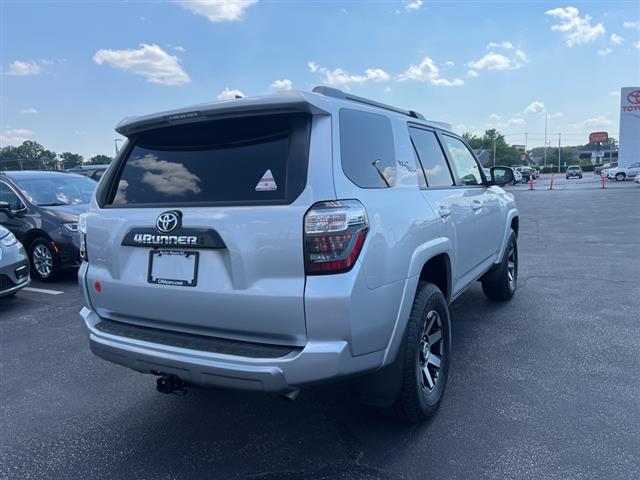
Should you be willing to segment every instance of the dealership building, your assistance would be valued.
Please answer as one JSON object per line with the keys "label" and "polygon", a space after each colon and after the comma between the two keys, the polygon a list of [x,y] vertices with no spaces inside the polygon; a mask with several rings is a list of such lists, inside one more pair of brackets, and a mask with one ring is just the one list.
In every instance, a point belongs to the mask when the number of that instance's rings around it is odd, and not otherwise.
{"label": "dealership building", "polygon": [[635,162],[640,161],[640,87],[623,87],[621,91],[619,149],[619,166],[626,166]]}

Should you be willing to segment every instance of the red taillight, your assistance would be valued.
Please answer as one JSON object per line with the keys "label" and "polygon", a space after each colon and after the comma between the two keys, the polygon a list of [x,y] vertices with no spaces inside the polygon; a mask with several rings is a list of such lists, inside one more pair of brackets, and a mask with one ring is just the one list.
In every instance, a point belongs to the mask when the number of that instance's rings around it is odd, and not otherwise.
{"label": "red taillight", "polygon": [[314,205],[305,215],[304,226],[304,240],[305,270],[308,275],[343,273],[350,270],[355,263],[363,246],[368,229],[366,213],[363,206],[355,200],[346,200],[342,201],[322,202]]}

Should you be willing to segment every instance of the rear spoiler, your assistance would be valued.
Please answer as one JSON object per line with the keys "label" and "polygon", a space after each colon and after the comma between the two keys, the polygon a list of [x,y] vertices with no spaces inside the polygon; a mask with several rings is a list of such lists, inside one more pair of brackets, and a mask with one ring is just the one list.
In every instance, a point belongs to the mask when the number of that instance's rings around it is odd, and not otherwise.
{"label": "rear spoiler", "polygon": [[115,128],[116,132],[126,137],[142,132],[168,126],[201,122],[219,118],[277,113],[304,112],[312,114],[325,114],[329,113],[311,102],[303,92],[287,92],[280,94],[262,97],[241,98],[201,105],[139,117],[128,117],[121,121]]}

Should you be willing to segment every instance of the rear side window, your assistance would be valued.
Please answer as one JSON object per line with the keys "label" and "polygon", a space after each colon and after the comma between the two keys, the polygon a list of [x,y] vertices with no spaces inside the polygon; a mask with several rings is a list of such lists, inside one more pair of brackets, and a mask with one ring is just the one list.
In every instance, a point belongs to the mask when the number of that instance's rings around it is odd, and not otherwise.
{"label": "rear side window", "polygon": [[226,205],[243,204],[289,204],[305,189],[310,129],[310,116],[303,114],[280,114],[226,119],[208,122],[168,127],[141,134],[132,139],[132,145],[114,182],[107,203],[114,206],[212,204]]}
{"label": "rear side window", "polygon": [[415,128],[409,128],[410,136],[418,156],[428,186],[435,187],[453,186],[454,182],[444,153],[434,132]]}
{"label": "rear side window", "polygon": [[386,188],[394,185],[396,174],[396,163],[394,145],[394,141],[391,124],[388,118],[384,116],[355,110],[344,109],[340,110],[340,141],[342,168],[346,176],[356,185],[363,188]]}
{"label": "rear side window", "polygon": [[482,177],[480,173],[478,164],[468,148],[461,140],[447,135],[443,135],[444,142],[448,150],[455,169],[462,185],[479,185],[483,183]]}

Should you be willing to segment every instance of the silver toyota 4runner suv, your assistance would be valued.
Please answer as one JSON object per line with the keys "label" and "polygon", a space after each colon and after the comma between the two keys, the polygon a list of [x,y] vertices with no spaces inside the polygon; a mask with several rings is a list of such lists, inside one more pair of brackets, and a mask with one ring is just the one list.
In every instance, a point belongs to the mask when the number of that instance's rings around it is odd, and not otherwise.
{"label": "silver toyota 4runner suv", "polygon": [[489,300],[508,301],[515,293],[518,270],[517,255],[518,213],[513,196],[499,187],[514,181],[511,168],[494,167],[488,179],[469,146],[445,124],[425,120],[423,116],[325,87],[316,87],[312,93],[287,92],[259,98],[243,98],[123,120],[115,130],[129,139],[100,182],[87,213],[80,217],[82,265],[78,276],[87,302],[81,313],[92,351],[108,361],[158,376],[157,390],[167,393],[198,386],[277,392],[293,398],[303,386],[349,378],[353,392],[367,404],[392,407],[403,418],[416,423],[435,413],[442,399],[449,370],[451,337],[449,305],[478,279]]}

